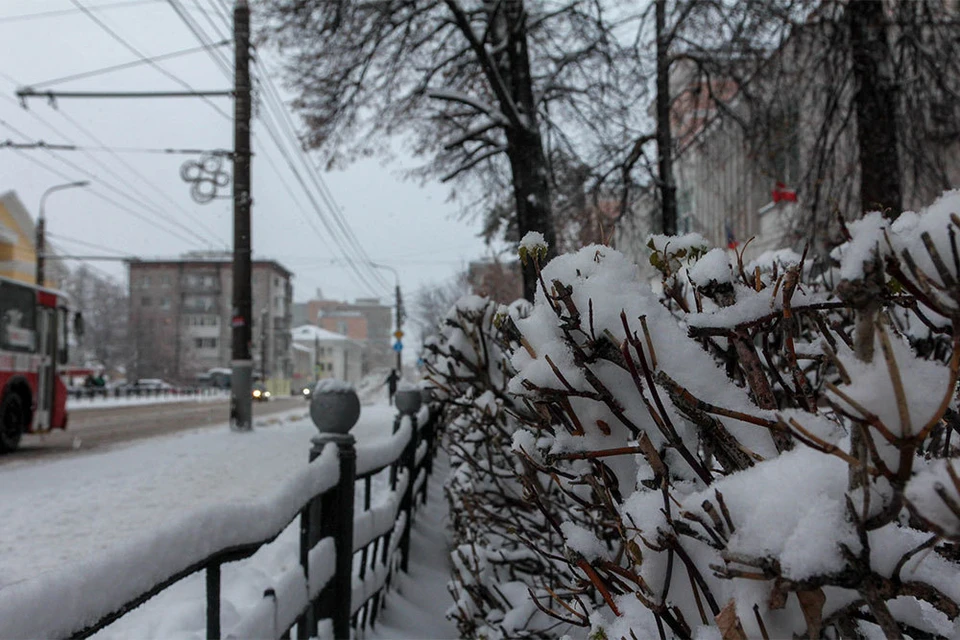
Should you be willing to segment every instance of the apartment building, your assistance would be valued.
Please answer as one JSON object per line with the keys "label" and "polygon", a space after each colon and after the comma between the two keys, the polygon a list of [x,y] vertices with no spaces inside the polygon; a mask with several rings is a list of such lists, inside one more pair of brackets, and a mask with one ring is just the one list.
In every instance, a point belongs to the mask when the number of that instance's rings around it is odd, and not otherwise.
{"label": "apartment building", "polygon": [[[228,253],[192,252],[175,259],[140,260],[129,262],[130,333],[134,355],[130,370],[132,378],[156,377],[179,382],[189,382],[208,369],[230,367],[232,344],[232,258]],[[252,264],[252,351],[255,376],[266,380],[276,393],[288,392],[293,370],[290,333],[292,326],[292,273],[274,260],[254,260]]]}

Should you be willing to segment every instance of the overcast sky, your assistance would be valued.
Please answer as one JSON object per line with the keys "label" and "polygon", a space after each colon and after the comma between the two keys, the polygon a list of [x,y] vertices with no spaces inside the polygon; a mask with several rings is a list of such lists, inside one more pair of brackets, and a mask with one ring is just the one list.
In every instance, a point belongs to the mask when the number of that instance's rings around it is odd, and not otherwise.
{"label": "overcast sky", "polygon": [[[44,100],[32,99],[24,111],[14,95],[17,85],[29,85],[135,60],[135,56],[68,0],[0,0],[0,141],[37,141],[100,147],[231,149],[232,122],[200,99],[60,99],[54,109]],[[189,185],[180,179],[180,164],[197,156],[136,153],[16,151],[0,148],[0,192],[14,190],[35,217],[42,191],[64,181],[91,179],[92,187],[55,193],[46,201],[47,226],[54,248],[72,255],[103,254],[103,249],[143,257],[174,257],[187,250],[232,247],[232,204],[228,198],[200,206],[189,197]],[[369,258],[396,268],[409,299],[417,288],[449,277],[469,261],[487,253],[477,236],[478,224],[457,220],[457,205],[447,202],[447,188],[438,184],[421,185],[398,177],[404,165],[372,158],[339,171],[322,174],[330,192]],[[393,275],[381,272],[391,289],[375,282],[373,291],[361,285],[338,259],[340,255],[285,160],[272,142],[262,117],[254,121],[253,197],[253,246],[255,257],[275,259],[295,273],[294,299],[309,299],[319,287],[327,298],[351,299],[368,295],[392,296]],[[198,41],[166,0],[79,0],[86,8],[105,7],[93,14],[136,49],[150,57],[200,46]],[[41,87],[66,91],[183,90],[172,80],[145,64],[133,68]],[[229,89],[228,80],[205,51],[160,62],[161,66],[198,90]],[[233,0],[178,0],[208,35],[219,41],[214,29],[226,30],[214,9]],[[98,261],[95,268],[125,280],[124,263]],[[230,98],[211,98],[225,114],[233,115]],[[220,48],[232,65],[232,49]],[[47,15],[27,19],[20,16],[40,13]],[[129,210],[94,195],[101,194]],[[267,60],[276,72],[276,60]]]}

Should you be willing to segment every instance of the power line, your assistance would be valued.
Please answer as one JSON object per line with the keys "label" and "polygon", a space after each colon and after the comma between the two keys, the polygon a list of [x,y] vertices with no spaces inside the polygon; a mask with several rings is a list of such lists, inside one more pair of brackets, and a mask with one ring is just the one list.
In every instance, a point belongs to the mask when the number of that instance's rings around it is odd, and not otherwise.
{"label": "power line", "polygon": [[178,0],[168,0],[168,3],[188,29],[201,44],[227,79],[229,81],[233,80],[231,67],[229,62],[217,48],[213,46],[212,40],[208,39],[206,34],[187,12]]}
{"label": "power line", "polygon": [[127,256],[130,254],[126,254],[105,246],[59,235],[49,232],[45,232],[47,236],[55,239],[59,242],[66,242],[72,244],[113,254],[119,256]]}
{"label": "power line", "polygon": [[[157,63],[152,61],[144,54],[118,34],[95,15],[78,0],[70,0],[74,5],[81,10],[104,31],[113,39],[135,55],[187,90],[196,93],[194,88],[174,74],[166,70]],[[227,120],[231,120],[230,116],[208,98],[202,97],[201,99],[209,105],[219,114]]]}
{"label": "power line", "polygon": [[26,143],[18,143],[11,140],[0,141],[0,148],[15,148],[23,150],[48,149],[59,151],[72,151],[95,152],[156,154],[187,155],[200,155],[204,154],[229,155],[233,152],[221,149],[170,148],[87,146],[72,144],[49,143],[43,140]]}
{"label": "power line", "polygon": [[[362,261],[371,262],[370,258],[362,246],[344,217],[324,180],[306,154],[295,127],[280,98],[279,93],[273,83],[270,75],[258,58],[254,58],[254,64],[261,68],[261,82],[267,89],[266,93],[268,108],[272,99],[274,112],[279,112],[281,124],[285,127],[287,135],[293,142],[302,163],[307,169],[307,173],[331,214],[346,240],[353,248]],[[389,287],[389,283],[375,270],[367,265],[368,269],[383,286]]]}
{"label": "power line", "polygon": [[[271,104],[267,102],[267,111],[260,117],[263,124],[277,149],[281,154],[303,190],[334,243],[339,245],[336,230],[327,219],[317,201],[295,165],[281,140],[281,135],[277,133],[277,127],[271,120],[270,110]],[[167,0],[201,43],[207,42],[208,37],[204,30],[183,11],[178,0]],[[354,275],[359,279],[363,286],[373,292],[378,288],[372,285],[368,278],[341,248],[341,255],[351,263]],[[346,244],[350,244],[352,239],[360,255],[365,255],[348,230],[344,230],[342,224],[334,218],[336,225],[340,226]],[[210,54],[221,69],[225,74],[229,74],[229,65],[224,61],[217,58],[217,52],[211,50]],[[381,286],[387,286],[380,275],[366,265],[368,272],[374,275],[376,280],[380,280]],[[215,23],[208,17],[208,21],[218,37],[222,37]],[[304,163],[309,175],[311,167],[309,162]],[[320,235],[319,230],[307,219],[311,226]],[[294,144],[295,148],[302,152],[302,148],[298,144]],[[282,123],[282,119],[274,116],[273,119]],[[281,176],[275,165],[273,165],[274,170]],[[320,196],[324,197],[323,192],[318,189]],[[284,114],[282,106],[279,111]],[[224,16],[217,11],[217,15]],[[229,20],[225,20],[229,25]]]}
{"label": "power line", "polygon": [[[191,243],[195,241],[194,240],[166,227],[161,225],[151,218],[135,211],[99,192],[91,189],[86,191],[94,196],[147,223],[168,234]],[[67,181],[72,181],[74,177],[62,172],[39,160],[25,153],[18,150],[13,150],[17,153],[21,155],[27,160],[37,165]]]}
{"label": "power line", "polygon": [[[192,234],[196,234],[195,229],[189,228],[156,207],[145,203],[149,198],[94,155],[83,151],[84,155],[100,167],[116,180],[125,186],[126,190],[134,193],[139,197],[134,197],[125,191],[114,186],[85,169],[47,149],[45,150],[61,162],[94,179],[110,190],[122,196],[160,218],[175,226],[186,230]],[[126,168],[164,196],[168,197],[157,187],[150,182],[135,169],[125,164]],[[81,125],[65,113],[61,113],[74,126],[99,143],[99,141]],[[0,118],[0,124],[26,140],[28,136]],[[63,138],[68,138],[40,116],[31,111],[33,116]],[[194,224],[210,233],[215,240],[216,234],[211,231],[198,221],[194,220]],[[196,245],[195,238],[190,241]]]}
{"label": "power line", "polygon": [[[68,9],[47,11],[28,14],[22,14],[10,16],[0,16],[0,23],[16,22],[55,17],[76,13],[80,10],[76,8]],[[117,2],[91,6],[88,8],[92,11],[101,11],[109,9],[128,7],[155,3],[162,0],[133,0],[126,2]]]}
{"label": "power line", "polygon": [[[257,56],[254,56],[254,63],[261,71],[259,79],[260,85],[266,88],[265,94],[267,110],[273,109],[276,121],[280,123],[305,169],[307,174],[333,218],[335,225],[339,228],[346,243],[360,258],[360,263],[367,263],[371,261],[343,216],[325,183],[310,160],[306,156],[301,142],[289,115],[269,74]],[[389,288],[389,284],[379,273],[368,264],[364,264],[368,273],[383,286]],[[229,19],[225,12],[217,14],[229,25]],[[222,38],[222,34],[210,20],[217,36]],[[280,143],[275,139],[275,144],[281,149]],[[172,3],[179,2],[179,0],[168,0]],[[350,256],[344,256],[349,260]],[[322,215],[318,210],[318,215]]]}
{"label": "power line", "polygon": [[[156,62],[203,51],[208,49],[207,45],[169,53],[110,66],[57,78],[37,83],[30,84],[28,88],[34,89],[60,83],[91,77],[125,69],[148,63]],[[229,40],[224,40],[215,44],[215,46],[223,46],[232,42]]]}
{"label": "power line", "polygon": [[[275,115],[278,111],[282,117],[273,117],[286,127],[286,132],[289,140],[293,140],[292,146],[296,149],[298,158],[306,170],[305,172],[311,181],[332,216],[334,224],[340,231],[345,243],[359,258],[359,263],[370,262],[370,259],[349,227],[339,215],[334,204],[321,187],[322,181],[318,180],[315,168],[306,157],[301,144],[290,124],[283,119],[287,114],[280,101],[271,91],[272,85],[266,83],[267,90],[265,94],[267,99],[266,103],[267,107],[265,115],[269,117],[271,109]],[[389,288],[389,284],[384,280],[382,276],[365,263],[366,269],[384,287]],[[345,259],[351,260],[349,254],[344,254]],[[331,234],[336,237],[336,233],[331,229]],[[263,122],[267,124],[266,117]]]}
{"label": "power line", "polygon": [[[187,211],[181,204],[177,202],[164,190],[151,181],[138,170],[128,163],[124,162],[117,152],[110,151],[108,146],[99,138],[66,112],[61,112],[62,116],[89,139],[104,148],[106,152],[119,162],[131,173],[137,177],[174,207],[178,209],[198,228],[208,234],[208,238],[213,240],[212,244],[223,244],[217,233],[200,220],[196,215]],[[161,213],[164,218],[167,214]],[[92,158],[96,157],[88,154]]]}

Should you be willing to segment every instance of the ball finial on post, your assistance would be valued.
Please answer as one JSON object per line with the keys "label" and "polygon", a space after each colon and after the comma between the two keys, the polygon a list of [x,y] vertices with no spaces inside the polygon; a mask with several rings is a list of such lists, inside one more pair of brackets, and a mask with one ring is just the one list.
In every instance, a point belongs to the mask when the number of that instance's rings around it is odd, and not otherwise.
{"label": "ball finial on post", "polygon": [[415,416],[421,407],[422,399],[420,389],[414,385],[404,384],[398,390],[395,395],[395,406],[402,415]]}
{"label": "ball finial on post", "polygon": [[346,434],[356,423],[360,415],[360,402],[356,392],[351,384],[339,380],[327,379],[319,382],[311,394],[310,413],[311,419],[322,434]]}

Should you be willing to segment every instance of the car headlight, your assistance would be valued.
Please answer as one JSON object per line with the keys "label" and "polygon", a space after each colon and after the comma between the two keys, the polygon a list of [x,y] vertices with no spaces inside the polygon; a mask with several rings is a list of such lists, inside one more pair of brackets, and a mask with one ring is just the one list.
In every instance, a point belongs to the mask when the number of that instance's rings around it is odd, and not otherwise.
{"label": "car headlight", "polygon": [[310,395],[311,392],[309,388],[304,388],[302,391],[303,395]]}
{"label": "car headlight", "polygon": [[254,390],[253,392],[253,396],[256,397],[260,397],[261,395],[261,391],[259,390]]}
{"label": "car headlight", "polygon": [[271,397],[271,393],[268,391],[267,390],[264,394],[264,397],[268,398]]}

